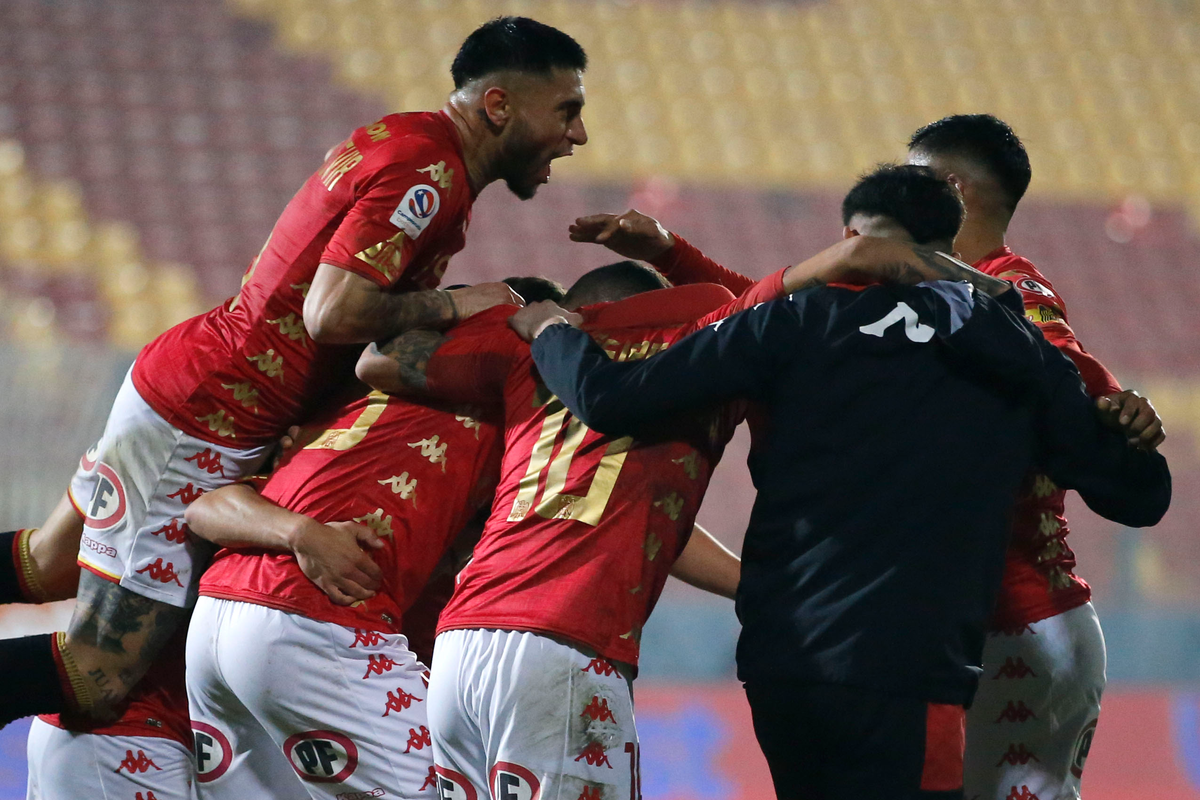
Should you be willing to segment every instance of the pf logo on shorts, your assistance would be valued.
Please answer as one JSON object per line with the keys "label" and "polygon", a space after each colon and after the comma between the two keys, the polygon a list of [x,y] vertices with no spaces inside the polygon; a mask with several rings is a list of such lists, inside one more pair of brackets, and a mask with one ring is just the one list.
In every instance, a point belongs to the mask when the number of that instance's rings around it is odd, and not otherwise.
{"label": "pf logo on shorts", "polygon": [[489,781],[493,800],[538,800],[540,792],[540,785],[533,773],[524,767],[508,762],[497,762],[492,768],[489,775]]}
{"label": "pf logo on shorts", "polygon": [[203,784],[220,778],[228,769],[233,759],[233,751],[228,739],[223,732],[212,726],[201,722],[193,721],[192,726],[194,742],[197,780]]}
{"label": "pf logo on shorts", "polygon": [[1077,738],[1073,752],[1070,770],[1075,779],[1081,778],[1085,763],[1090,750],[1098,720],[1093,720],[1086,725]]}
{"label": "pf logo on shorts", "polygon": [[86,526],[95,530],[105,530],[113,527],[124,519],[127,507],[125,490],[120,479],[114,470],[105,463],[99,463],[97,467],[97,475],[95,488],[87,509]]}
{"label": "pf logo on shorts", "polygon": [[450,769],[435,765],[434,769],[437,776],[437,800],[477,800],[477,793],[475,788],[462,774]]}
{"label": "pf logo on shorts", "polygon": [[316,730],[293,735],[286,740],[283,747],[284,753],[300,778],[310,782],[335,783],[342,782],[354,772],[358,763],[358,751],[356,746],[347,736],[327,730]]}

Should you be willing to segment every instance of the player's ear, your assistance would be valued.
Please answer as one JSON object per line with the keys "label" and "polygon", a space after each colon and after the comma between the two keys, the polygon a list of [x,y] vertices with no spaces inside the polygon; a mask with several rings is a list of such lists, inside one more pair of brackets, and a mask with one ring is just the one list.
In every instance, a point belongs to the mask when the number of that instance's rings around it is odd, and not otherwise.
{"label": "player's ear", "polygon": [[951,173],[947,175],[946,180],[958,191],[960,195],[964,195],[966,187],[965,182],[962,177],[955,173]]}
{"label": "player's ear", "polygon": [[511,117],[512,111],[511,98],[507,90],[498,86],[492,86],[484,92],[482,100],[483,109],[489,122],[497,128],[502,129],[506,126]]}
{"label": "player's ear", "polygon": [[844,240],[852,238],[861,235],[859,231],[848,226],[844,226],[842,233]]}

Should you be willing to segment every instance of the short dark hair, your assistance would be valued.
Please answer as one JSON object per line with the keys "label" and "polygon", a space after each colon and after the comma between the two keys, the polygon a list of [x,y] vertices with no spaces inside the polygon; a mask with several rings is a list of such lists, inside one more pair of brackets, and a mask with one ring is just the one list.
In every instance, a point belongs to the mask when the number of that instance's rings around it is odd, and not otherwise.
{"label": "short dark hair", "polygon": [[558,282],[543,276],[532,276],[528,277],[512,277],[506,278],[502,281],[519,294],[529,304],[546,300],[561,303],[566,294],[566,289]]}
{"label": "short dark hair", "polygon": [[962,225],[965,213],[962,198],[954,187],[926,166],[883,164],[861,178],[845,197],[842,206],[843,224],[848,225],[852,217],[857,214],[888,217],[905,229],[917,244],[924,244],[935,241],[953,240]]}
{"label": "short dark hair", "polygon": [[563,305],[570,309],[601,302],[613,301],[645,292],[670,287],[671,283],[660,273],[652,268],[635,261],[626,260],[596,268],[585,273],[571,286],[563,300]]}
{"label": "short dark hair", "polygon": [[989,114],[950,115],[923,127],[914,133],[909,143],[909,149],[935,155],[962,156],[984,167],[999,183],[1004,191],[1006,204],[1010,211],[1014,211],[1029,186],[1032,174],[1030,163],[1025,147],[1009,125],[996,117]]}
{"label": "short dark hair", "polygon": [[582,47],[569,35],[555,28],[525,17],[501,16],[484,23],[467,37],[453,60],[451,72],[456,90],[470,82],[498,71],[507,70],[548,75],[556,68],[586,71],[587,57]]}

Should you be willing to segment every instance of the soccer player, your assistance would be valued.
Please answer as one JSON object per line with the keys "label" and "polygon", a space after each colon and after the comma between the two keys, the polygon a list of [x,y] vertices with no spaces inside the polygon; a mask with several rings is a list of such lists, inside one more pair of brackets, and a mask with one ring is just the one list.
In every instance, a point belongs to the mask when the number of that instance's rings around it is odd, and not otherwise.
{"label": "soccer player", "polygon": [[187,505],[205,492],[254,473],[275,440],[293,423],[317,409],[351,372],[358,344],[389,336],[415,324],[442,328],[496,303],[520,302],[506,286],[494,284],[448,292],[435,291],[450,257],[463,247],[472,201],[487,184],[502,179],[519,198],[530,198],[549,177],[551,161],[587,142],[582,120],[584,53],[573,38],[525,17],[500,17],[480,27],[466,39],[451,65],[456,89],[440,112],[390,115],[353,133],[296,194],[244,277],[240,294],[212,311],[174,327],[143,349],[117,397],[98,449],[96,487],[90,499],[79,554],[81,574],[76,611],[67,632],[0,642],[0,675],[27,688],[0,696],[0,724],[30,713],[73,710],[108,720],[188,613],[207,554],[182,522]]}
{"label": "soccer player", "polygon": [[[436,657],[426,706],[440,790],[447,797],[547,796],[575,800],[637,793],[638,753],[631,689],[643,626],[676,559],[687,550],[694,519],[713,468],[742,414],[735,405],[675,419],[644,439],[608,438],[586,428],[538,381],[527,346],[507,327],[510,310],[497,308],[466,321],[448,333],[414,331],[364,353],[357,372],[365,382],[391,393],[414,392],[452,402],[503,403],[505,448],[497,496],[479,544],[439,622]],[[587,274],[572,286],[563,305],[581,312],[589,331],[619,361],[647,358],[698,327],[812,280],[821,282],[841,276],[847,253],[874,251],[883,266],[914,258],[912,248],[881,240],[844,243],[794,268],[773,273],[739,298],[713,283],[669,288],[655,271],[629,262]],[[728,595],[733,579],[719,588]]]}
{"label": "soccer player", "polygon": [[[403,797],[437,794],[427,718],[426,672],[405,639],[413,603],[454,536],[478,508],[488,506],[498,478],[501,439],[497,405],[460,408],[450,404],[417,404],[379,393],[360,391],[359,397],[306,426],[297,449],[266,482],[260,494],[247,485],[228,486],[207,494],[190,506],[186,519],[198,534],[225,545],[254,543],[257,549],[221,550],[204,576],[188,639],[188,693],[197,738],[198,794],[203,799],[256,797],[265,792],[289,797],[304,789],[313,797],[368,796],[380,790]],[[333,570],[351,580],[329,598],[303,574],[303,562],[313,546],[328,550],[331,540],[343,543],[344,567]],[[719,550],[726,560],[720,579],[728,592],[736,583],[737,559]],[[350,519],[368,526],[375,536],[329,530]],[[720,548],[713,539],[697,534],[689,549]]]}
{"label": "soccer player", "polygon": [[[738,396],[763,402],[767,421],[749,463],[758,494],[746,538],[738,603],[743,630],[738,649],[739,676],[745,681],[758,738],[770,765],[778,797],[796,800],[962,798],[963,714],[978,681],[985,626],[1003,568],[1008,505],[1034,455],[1058,481],[1077,487],[1093,508],[1130,526],[1154,524],[1169,504],[1170,480],[1163,457],[1128,446],[1124,434],[1103,429],[1072,365],[1015,313],[965,284],[940,281],[913,287],[813,288],[719,321],[640,363],[614,363],[589,333],[572,327],[552,308],[530,307],[513,324],[532,333],[534,362],[544,382],[579,420],[611,435],[631,434]],[[885,167],[862,180],[845,199],[844,216],[851,233],[908,237],[948,250],[964,214],[957,192],[926,168]],[[1009,287],[1003,302],[1020,305]]]}
{"label": "soccer player", "polygon": [[[1064,512],[1065,491],[1041,472],[1031,472],[1022,486],[1013,513],[1005,573],[983,659],[986,674],[967,720],[966,792],[988,800],[1005,800],[1012,794],[1045,800],[1078,796],[1083,766],[1097,722],[1105,679],[1105,647],[1088,585],[1074,574],[1075,557],[1066,540],[1069,531]],[[909,163],[927,164],[961,190],[968,215],[955,243],[963,258],[982,272],[1012,281],[1023,295],[1026,316],[1078,367],[1090,394],[1117,415],[1140,425],[1137,443],[1154,448],[1164,439],[1162,426],[1148,401],[1122,389],[1108,370],[1079,343],[1069,325],[1065,300],[1031,262],[1013,253],[1005,241],[1008,225],[1032,177],[1029,159],[1021,142],[1008,125],[990,115],[948,116],[915,132],[909,145]]]}

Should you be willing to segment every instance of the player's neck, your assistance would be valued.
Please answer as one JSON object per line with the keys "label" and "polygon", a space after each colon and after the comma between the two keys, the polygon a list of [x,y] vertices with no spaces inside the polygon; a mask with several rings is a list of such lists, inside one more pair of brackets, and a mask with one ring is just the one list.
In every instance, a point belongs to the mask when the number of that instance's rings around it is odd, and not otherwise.
{"label": "player's neck", "polygon": [[456,101],[458,95],[452,95],[443,109],[457,130],[461,139],[464,162],[466,166],[472,193],[476,195],[497,177],[492,172],[491,166],[495,161],[495,154],[498,144],[494,136],[473,106]]}
{"label": "player's neck", "polygon": [[969,215],[955,240],[955,249],[966,263],[973,264],[995,250],[1005,245],[1006,225],[990,219],[977,218],[973,221]]}

